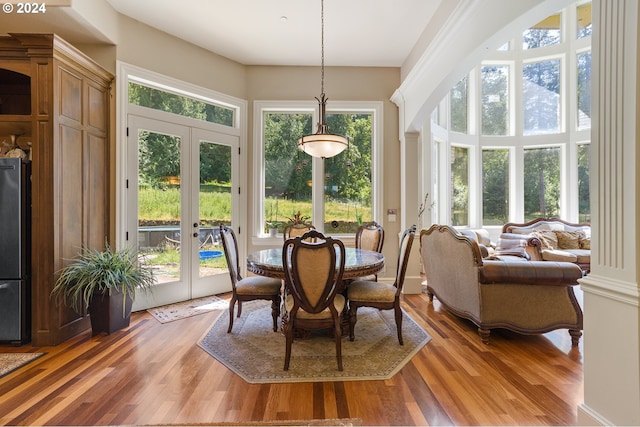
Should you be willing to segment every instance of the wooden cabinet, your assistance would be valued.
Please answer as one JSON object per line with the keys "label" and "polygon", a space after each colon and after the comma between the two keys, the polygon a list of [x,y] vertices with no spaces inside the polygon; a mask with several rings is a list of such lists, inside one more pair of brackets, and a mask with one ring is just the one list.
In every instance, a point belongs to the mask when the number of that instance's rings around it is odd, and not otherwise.
{"label": "wooden cabinet", "polygon": [[32,318],[31,331],[32,343],[37,346],[55,345],[91,327],[86,313],[78,314],[51,299],[50,294],[60,269],[84,247],[103,248],[109,236],[109,190],[110,112],[113,76],[65,41],[55,35],[33,34],[14,34],[0,38],[0,142],[18,134],[17,144],[26,149],[30,144],[32,163],[32,267],[31,282]]}

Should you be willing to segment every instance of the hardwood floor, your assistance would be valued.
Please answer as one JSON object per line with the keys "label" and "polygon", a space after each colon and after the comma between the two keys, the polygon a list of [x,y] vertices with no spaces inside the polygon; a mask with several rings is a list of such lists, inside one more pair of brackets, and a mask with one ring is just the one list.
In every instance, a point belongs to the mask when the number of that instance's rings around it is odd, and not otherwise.
{"label": "hardwood floor", "polygon": [[482,345],[474,324],[450,315],[436,300],[431,305],[425,294],[405,296],[403,307],[433,338],[398,374],[389,380],[324,383],[248,384],[198,347],[197,343],[219,313],[209,313],[162,325],[146,312],[133,313],[130,328],[112,334],[93,337],[87,332],[55,347],[0,347],[0,352],[47,352],[42,358],[0,379],[0,425],[115,425],[180,424],[332,418],[360,418],[368,425],[576,425],[577,404],[583,401],[582,339],[580,347],[572,349],[568,332],[561,330],[539,336],[526,336],[504,331],[492,332],[490,345]]}

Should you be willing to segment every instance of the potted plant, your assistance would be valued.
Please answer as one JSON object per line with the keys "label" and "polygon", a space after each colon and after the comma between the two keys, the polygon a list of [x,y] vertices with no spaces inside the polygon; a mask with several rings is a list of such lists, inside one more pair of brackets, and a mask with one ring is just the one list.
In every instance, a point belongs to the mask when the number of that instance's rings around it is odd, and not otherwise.
{"label": "potted plant", "polygon": [[155,283],[155,279],[151,270],[145,267],[139,258],[137,251],[129,247],[121,250],[114,250],[107,244],[104,250],[99,250],[84,248],[81,253],[66,266],[60,270],[60,274],[51,293],[52,297],[66,302],[75,312],[81,312],[82,308],[88,308],[90,317],[93,335],[103,332],[108,334],[129,326],[132,303],[138,291],[148,292]]}
{"label": "potted plant", "polygon": [[277,237],[278,227],[284,225],[284,223],[280,221],[273,221],[269,220],[265,222],[266,226],[267,229],[271,237]]}

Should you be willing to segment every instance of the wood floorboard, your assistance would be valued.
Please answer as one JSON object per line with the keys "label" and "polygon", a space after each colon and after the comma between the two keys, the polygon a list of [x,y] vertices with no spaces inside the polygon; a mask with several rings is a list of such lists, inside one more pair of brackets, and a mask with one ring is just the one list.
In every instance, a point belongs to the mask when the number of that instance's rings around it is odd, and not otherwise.
{"label": "wood floorboard", "polygon": [[489,346],[482,343],[473,324],[452,315],[435,300],[432,304],[424,294],[404,296],[403,307],[433,338],[395,377],[385,381],[356,381],[317,383],[249,384],[199,348],[197,343],[208,330],[220,311],[162,324],[145,312],[133,313],[130,328],[112,334],[92,337],[88,331],[56,347],[0,346],[0,352],[46,352],[45,356],[0,379],[0,425],[116,425],[189,424],[308,419],[361,418],[364,425],[573,425],[577,423],[577,405],[583,401],[583,347],[572,348],[568,331],[562,330],[536,336],[526,336],[500,330],[492,332]]}

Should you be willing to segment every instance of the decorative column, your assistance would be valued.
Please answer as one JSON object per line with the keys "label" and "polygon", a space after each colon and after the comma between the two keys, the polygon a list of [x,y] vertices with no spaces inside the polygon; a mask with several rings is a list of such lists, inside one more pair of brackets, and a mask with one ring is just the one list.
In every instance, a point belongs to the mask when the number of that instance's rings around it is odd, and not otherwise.
{"label": "decorative column", "polygon": [[578,423],[582,425],[640,425],[640,330],[638,268],[639,217],[637,211],[640,192],[638,185],[638,152],[636,148],[640,140],[638,115],[640,98],[638,91],[638,22],[640,17],[637,0],[593,0],[594,32],[593,36],[591,178],[591,212],[592,216],[591,273],[581,281],[584,297],[584,402],[578,406]]}
{"label": "decorative column", "polygon": [[417,294],[422,292],[422,288],[421,267],[419,235],[421,226],[418,222],[418,209],[421,202],[420,191],[420,175],[419,171],[420,155],[419,145],[421,136],[417,133],[405,133],[401,139],[401,207],[400,211],[401,225],[400,235],[413,224],[417,224],[417,231],[411,251],[404,281],[403,293],[410,294]]}

